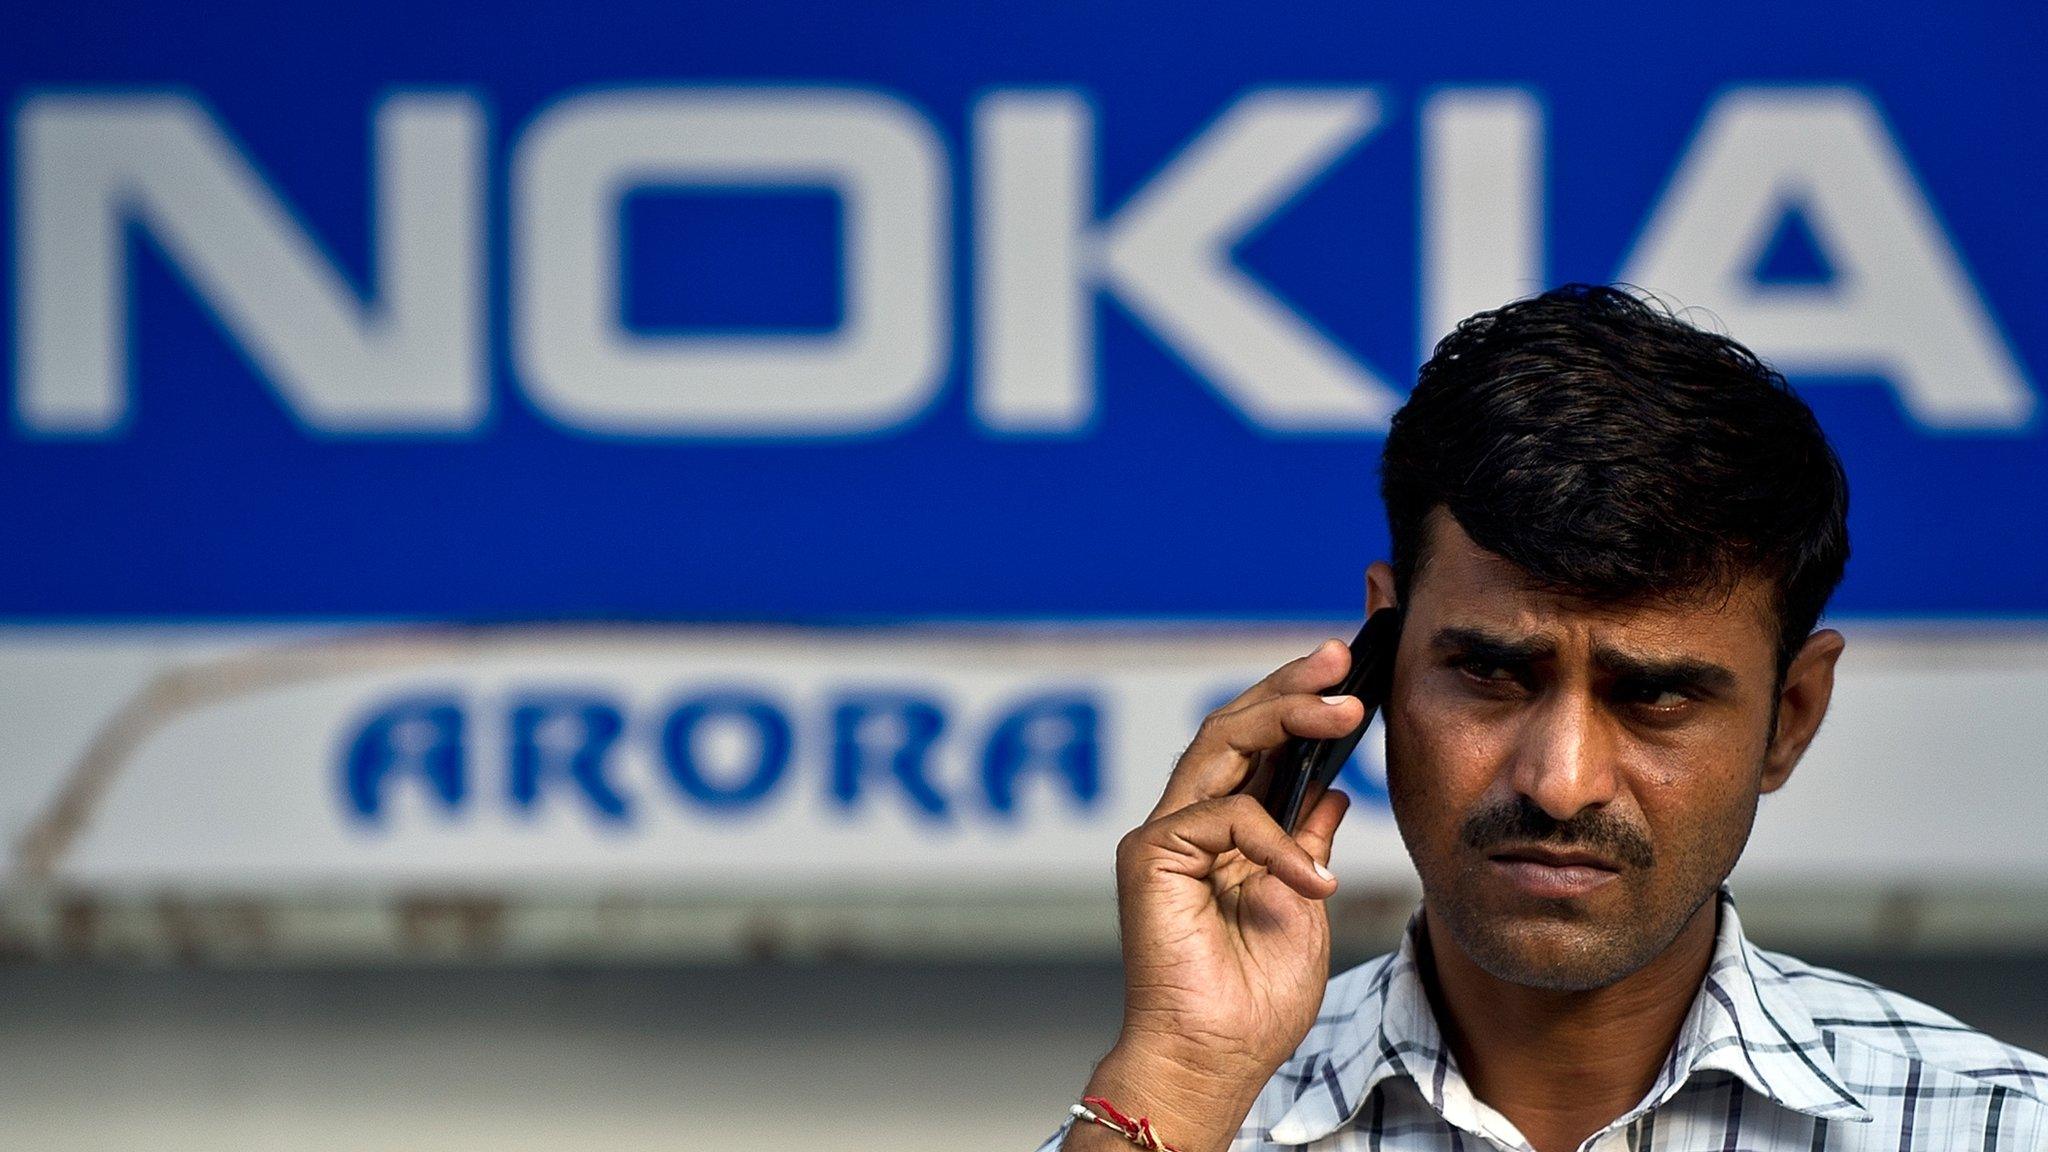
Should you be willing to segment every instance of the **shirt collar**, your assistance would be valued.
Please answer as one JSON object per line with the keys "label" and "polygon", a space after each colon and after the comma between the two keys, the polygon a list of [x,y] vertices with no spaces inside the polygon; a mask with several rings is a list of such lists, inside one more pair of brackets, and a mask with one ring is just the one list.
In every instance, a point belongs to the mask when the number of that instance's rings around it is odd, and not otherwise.
{"label": "shirt collar", "polygon": [[[1819,1031],[1784,977],[1746,939],[1728,889],[1719,892],[1719,924],[1708,970],[1667,1061],[1645,1099],[1617,1124],[1666,1102],[1699,1070],[1723,1070],[1737,1077],[1752,1090],[1792,1110],[1827,1120],[1869,1121],[1872,1116],[1840,1081]],[[1301,1092],[1270,1130],[1276,1143],[1301,1145],[1325,1137],[1354,1119],[1382,1080],[1405,1075],[1446,1122],[1476,1135],[1496,1137],[1512,1129],[1501,1115],[1472,1095],[1439,1031],[1418,970],[1423,919],[1419,908],[1409,921],[1398,950],[1369,971],[1347,1004],[1325,1004],[1325,1017],[1338,1021],[1321,1050],[1305,1053],[1293,1074],[1303,1087],[1320,1081],[1327,1091]]]}

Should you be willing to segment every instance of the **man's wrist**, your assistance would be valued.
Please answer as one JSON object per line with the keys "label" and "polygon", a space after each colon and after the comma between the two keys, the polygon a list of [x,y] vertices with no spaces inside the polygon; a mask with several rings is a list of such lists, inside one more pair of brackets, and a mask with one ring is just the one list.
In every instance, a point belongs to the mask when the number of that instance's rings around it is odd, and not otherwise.
{"label": "man's wrist", "polygon": [[[1228,1148],[1271,1073],[1248,1068],[1237,1074],[1202,1066],[1141,1045],[1120,1042],[1097,1066],[1084,1094],[1103,1097],[1131,1116],[1147,1116],[1162,1140],[1181,1152],[1221,1152]],[[1106,1128],[1079,1121],[1063,1146],[1064,1152],[1078,1152],[1082,1149],[1128,1147],[1126,1142]],[[1100,1135],[1082,1136],[1085,1127]]]}

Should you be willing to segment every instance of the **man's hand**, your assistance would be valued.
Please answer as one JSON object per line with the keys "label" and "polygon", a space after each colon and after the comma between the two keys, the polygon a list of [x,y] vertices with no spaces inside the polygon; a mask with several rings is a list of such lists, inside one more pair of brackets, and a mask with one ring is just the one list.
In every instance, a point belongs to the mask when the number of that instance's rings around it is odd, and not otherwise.
{"label": "man's hand", "polygon": [[[1208,717],[1179,761],[1147,822],[1122,838],[1116,857],[1126,996],[1122,1035],[1089,1084],[1089,1094],[1105,1096],[1127,1112],[1150,1115],[1163,1138],[1187,1152],[1226,1148],[1261,1088],[1305,1037],[1321,1004],[1328,978],[1330,934],[1324,901],[1337,887],[1325,864],[1349,799],[1335,790],[1324,795],[1290,838],[1265,811],[1258,798],[1275,756],[1289,737],[1330,738],[1349,732],[1362,718],[1357,698],[1319,696],[1346,673],[1350,654],[1341,642],[1326,641],[1309,655],[1288,663]],[[1114,1133],[1078,1124],[1063,1147],[1078,1150]]]}

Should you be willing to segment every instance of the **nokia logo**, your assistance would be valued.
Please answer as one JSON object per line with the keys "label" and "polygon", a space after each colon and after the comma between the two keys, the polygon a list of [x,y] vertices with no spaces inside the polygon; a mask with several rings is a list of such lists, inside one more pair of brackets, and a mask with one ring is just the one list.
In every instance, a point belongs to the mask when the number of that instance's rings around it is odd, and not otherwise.
{"label": "nokia logo", "polygon": [[[1111,114],[1080,89],[996,89],[974,100],[959,158],[928,117],[900,98],[860,88],[691,86],[611,89],[562,96],[516,130],[503,175],[508,234],[490,236],[486,103],[474,92],[395,92],[371,109],[371,277],[359,293],[202,98],[183,92],[31,92],[14,110],[15,424],[28,437],[118,438],[133,414],[125,235],[146,231],[304,430],[327,437],[461,437],[484,429],[493,402],[489,268],[505,268],[507,376],[539,412],[582,434],[624,438],[828,440],[911,425],[936,402],[962,343],[960,384],[976,425],[991,437],[1086,437],[1098,404],[1096,299],[1113,298],[1249,426],[1274,434],[1379,433],[1401,397],[1397,373],[1367,363],[1233,260],[1233,247],[1374,137],[1392,112],[1375,87],[1258,88],[1233,101],[1114,208],[1097,204],[1098,124]],[[1711,101],[1615,275],[1683,303],[1709,306],[1729,330],[1790,374],[1879,376],[1914,422],[1933,430],[2014,430],[2031,421],[2035,393],[1873,99],[1855,87],[1732,87]],[[828,329],[727,334],[636,332],[622,317],[621,203],[645,187],[823,192],[838,202],[842,313]],[[1415,101],[1417,268],[1360,270],[1359,282],[1414,281],[1423,347],[1458,318],[1546,283],[1546,106],[1531,88],[1433,88]],[[1825,285],[1761,283],[1753,273],[1759,251],[1796,211],[1835,273]],[[972,235],[955,244],[956,203]],[[953,316],[957,282],[972,316]]]}

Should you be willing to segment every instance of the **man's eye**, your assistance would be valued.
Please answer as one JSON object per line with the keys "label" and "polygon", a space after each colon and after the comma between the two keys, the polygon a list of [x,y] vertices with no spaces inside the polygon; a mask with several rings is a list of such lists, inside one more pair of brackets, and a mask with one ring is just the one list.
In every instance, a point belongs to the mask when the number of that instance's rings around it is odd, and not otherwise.
{"label": "man's eye", "polygon": [[1519,682],[1519,675],[1516,669],[1500,663],[1482,660],[1464,660],[1458,662],[1457,666],[1464,674],[1472,679],[1495,684],[1513,684]]}
{"label": "man's eye", "polygon": [[1641,685],[1622,689],[1619,695],[1623,702],[1640,706],[1653,711],[1675,711],[1690,703],[1695,697],[1681,689],[1655,685]]}

